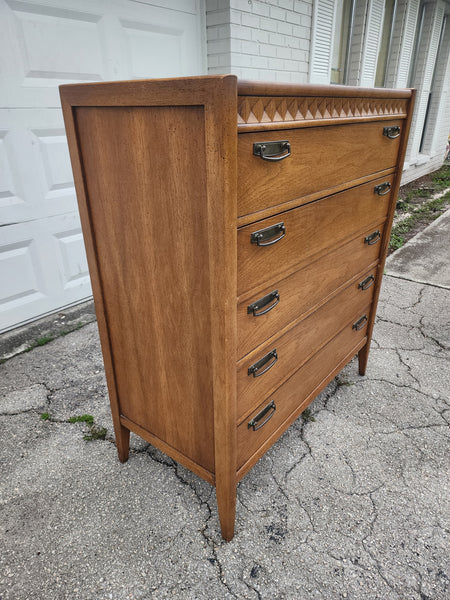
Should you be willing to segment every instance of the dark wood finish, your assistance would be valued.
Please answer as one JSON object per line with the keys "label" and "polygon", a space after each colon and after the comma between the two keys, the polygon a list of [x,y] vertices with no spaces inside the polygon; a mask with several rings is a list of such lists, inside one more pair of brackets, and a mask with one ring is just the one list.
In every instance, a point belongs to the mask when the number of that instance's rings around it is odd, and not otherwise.
{"label": "dark wood finish", "polygon": [[[61,87],[61,97],[94,295],[119,459],[127,460],[131,430],[215,486],[222,536],[229,541],[234,535],[237,482],[357,351],[362,373],[365,369],[387,245],[412,113],[412,90],[372,90],[334,86],[310,86],[238,82],[234,75],[69,85]],[[253,157],[252,142],[289,138],[294,155],[285,161],[272,163]],[[251,232],[284,221],[288,234],[277,244],[263,249],[249,242]],[[273,289],[280,290],[280,305],[258,319],[246,314],[247,306]],[[278,363],[260,379],[247,376],[247,369],[274,345],[279,352]],[[272,418],[256,432],[247,423],[273,400],[278,406]],[[384,126],[400,123],[403,135],[396,141],[381,135]],[[381,198],[373,193],[374,186],[385,181],[392,182],[393,192]],[[357,287],[361,280],[377,271],[374,284],[365,292]],[[369,247],[363,239],[378,228],[383,240]],[[361,331],[351,327],[363,313],[371,314]]]}
{"label": "dark wood finish", "polygon": [[128,452],[127,425],[178,460],[197,465],[196,472],[215,482],[223,538],[233,538],[236,495],[236,374],[235,365],[236,331],[235,307],[236,289],[236,77],[220,77],[62,86],[61,95],[95,298],[119,456],[124,461]]}
{"label": "dark wood finish", "polygon": [[[340,326],[353,318],[355,322],[372,301],[374,285],[363,291],[358,284],[371,274],[376,276],[378,270],[374,268],[358,275],[347,287],[300,322],[292,323],[287,332],[280,336],[274,336],[259,346],[253,351],[238,362],[237,369],[237,386],[238,408],[237,413],[239,422],[244,419],[297,369],[339,332]],[[248,374],[248,368],[274,349],[277,351],[278,359],[268,371],[259,377],[254,377]]]}
{"label": "dark wood finish", "polygon": [[[323,190],[286,202],[281,206],[271,206],[251,214],[238,217],[237,222],[238,228],[242,227],[260,220],[265,219],[279,213],[281,211],[285,212],[304,204],[308,204],[323,197],[332,195],[348,189],[348,184],[341,184],[327,189]],[[361,177],[356,179],[351,182],[352,188],[364,184],[373,180],[374,176],[373,174]],[[397,171],[394,167],[380,172],[376,174],[377,178],[386,180]]]}
{"label": "dark wood finish", "polygon": [[374,99],[385,99],[402,98],[409,99],[411,96],[411,89],[369,88],[341,85],[302,84],[278,82],[257,81],[240,79],[237,86],[237,92],[239,96],[285,96],[314,97],[319,99],[330,97],[346,98],[351,99],[355,98]]}
{"label": "dark wood finish", "polygon": [[[353,320],[345,325],[344,329],[319,352],[314,355],[308,362],[295,372],[293,376],[251,413],[238,427],[238,470],[242,468],[256,453],[257,457],[254,462],[259,458],[259,450],[270,437],[271,445],[287,428],[282,426],[292,413],[299,415],[298,409],[304,410],[310,402],[331,379],[336,365],[341,363],[348,356],[352,357],[356,354],[357,348],[366,335],[366,327],[357,332],[352,327]],[[272,418],[260,429],[256,431],[248,427],[248,423],[269,401],[275,401],[276,410]]]}
{"label": "dark wood finish", "polygon": [[[244,294],[238,299],[237,317],[238,331],[238,357],[242,358],[258,345],[270,337],[279,333],[292,322],[302,318],[341,291],[346,284],[361,268],[372,266],[376,269],[380,248],[379,244],[368,246],[363,239],[372,232],[371,228],[339,247],[334,252],[323,255],[287,277],[264,287],[252,289],[250,293]],[[278,291],[280,300],[276,307],[264,315],[256,317],[248,313],[247,306],[275,290]],[[379,231],[383,231],[382,224]]]}
{"label": "dark wood finish", "polygon": [[[299,263],[310,260],[319,253],[332,250],[355,235],[358,230],[365,232],[371,223],[376,230],[388,213],[390,194],[380,197],[374,193],[374,186],[385,181],[393,181],[391,176],[363,185],[277,215],[239,229],[238,234],[238,295],[242,294],[253,288],[276,281],[276,275],[286,275],[298,268]],[[250,243],[251,233],[278,223],[283,221],[287,232],[285,237],[272,246],[262,247]]]}
{"label": "dark wood finish", "polygon": [[[210,472],[214,471],[213,406],[211,402],[198,400],[212,397],[211,330],[208,263],[200,271],[196,267],[209,253],[208,222],[205,173],[204,116],[202,107],[135,107],[132,112],[126,107],[80,107],[74,112],[85,173],[91,218],[95,225],[97,258],[102,278],[108,321],[122,326],[109,328],[122,415],[184,454]],[[192,139],[189,152],[178,151],[187,137]],[[124,152],[134,155],[123,171]],[[188,201],[196,196],[195,214]]]}
{"label": "dark wood finish", "polygon": [[[394,167],[397,161],[400,138],[389,140],[383,133],[383,127],[403,124],[401,120],[292,130],[280,132],[276,131],[240,134],[238,138],[238,216],[243,216],[263,210],[270,206],[277,206],[283,211],[283,203],[341,184],[350,184],[355,178],[372,174],[376,177],[378,172]],[[253,154],[253,144],[272,141],[288,139],[291,146],[291,156],[278,162],[268,162]]]}

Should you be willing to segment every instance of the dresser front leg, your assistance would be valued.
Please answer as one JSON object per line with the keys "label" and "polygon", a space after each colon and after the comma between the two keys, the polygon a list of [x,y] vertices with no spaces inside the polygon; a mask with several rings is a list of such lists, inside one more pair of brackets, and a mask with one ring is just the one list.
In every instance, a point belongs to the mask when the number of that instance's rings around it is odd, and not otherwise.
{"label": "dresser front leg", "polygon": [[230,541],[234,536],[235,517],[236,507],[236,485],[234,481],[232,482],[216,481],[216,494],[218,510],[222,536],[226,541]]}
{"label": "dresser front leg", "polygon": [[115,435],[119,461],[123,463],[127,461],[129,456],[129,450],[130,430],[125,427],[119,423],[114,423]]}
{"label": "dresser front leg", "polygon": [[359,369],[359,375],[364,376],[366,372],[366,369],[367,365],[370,346],[370,342],[367,342],[364,347],[360,349],[358,353]]}

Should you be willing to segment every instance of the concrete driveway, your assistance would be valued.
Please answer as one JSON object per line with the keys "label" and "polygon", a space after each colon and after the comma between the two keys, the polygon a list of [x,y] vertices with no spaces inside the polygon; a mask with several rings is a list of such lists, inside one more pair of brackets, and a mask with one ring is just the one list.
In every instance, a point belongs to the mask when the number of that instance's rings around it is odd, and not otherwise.
{"label": "concrete driveway", "polygon": [[[434,239],[434,245],[418,237],[388,260],[367,376],[360,377],[354,360],[313,403],[308,418],[300,418],[239,484],[235,539],[226,544],[220,536],[214,491],[209,485],[133,435],[130,460],[122,466],[117,459],[96,323],[91,323],[74,332],[6,361],[0,368],[0,440],[1,462],[0,495],[0,599],[5,600],[208,599],[449,600],[449,404],[450,284],[447,279],[450,215],[449,211],[420,235]],[[69,423],[68,418],[85,414],[94,416],[94,426],[107,429],[106,438],[86,442],[83,437],[93,432],[87,423]],[[414,257],[403,260],[404,252],[416,245],[421,275],[414,271]]]}

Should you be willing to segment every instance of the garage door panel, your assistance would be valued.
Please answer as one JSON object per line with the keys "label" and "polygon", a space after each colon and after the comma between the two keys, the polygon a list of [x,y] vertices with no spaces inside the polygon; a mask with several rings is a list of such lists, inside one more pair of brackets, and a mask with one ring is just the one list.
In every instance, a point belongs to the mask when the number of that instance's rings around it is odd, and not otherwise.
{"label": "garage door panel", "polygon": [[[76,197],[62,116],[60,109],[16,109],[0,111],[0,127],[10,124],[10,130],[0,129],[0,214],[0,225],[23,222],[77,211]],[[26,127],[29,122],[34,122],[35,128]]]}
{"label": "garage door panel", "polygon": [[[68,10],[59,6],[65,2],[50,5],[39,2],[22,2],[14,0],[1,0],[3,7],[1,13],[4,23],[2,27],[9,38],[9,43],[5,45],[4,63],[13,62],[8,70],[10,78],[14,81],[16,90],[10,88],[8,106],[48,106],[59,107],[58,85],[71,82],[96,81],[105,79],[105,69],[106,57],[103,51],[98,26],[102,17],[100,12]],[[19,98],[13,93],[20,87]],[[100,4],[97,2],[92,5],[93,10]]]}
{"label": "garage door panel", "polygon": [[[190,13],[193,14],[197,14],[198,10],[198,0],[171,0],[170,6],[173,11]],[[153,6],[158,6],[166,10],[168,4],[166,0],[127,0],[131,3],[136,3],[145,4]]]}
{"label": "garage door panel", "polygon": [[90,297],[92,293],[78,213],[72,213],[32,222],[22,223],[2,229],[0,248],[0,279],[2,283],[0,297],[0,332],[10,328],[11,314],[14,314],[15,325],[33,319],[38,311],[41,315]]}
{"label": "garage door panel", "polygon": [[[9,0],[9,6],[14,12],[16,27],[16,33],[22,52],[25,84],[32,85],[54,85],[47,80],[64,80],[71,79],[93,81],[101,79],[103,70],[103,58],[98,36],[97,24],[102,15],[87,14],[64,10],[56,7],[41,5],[25,5]],[[35,82],[36,78],[43,81]],[[44,38],[46,43],[42,44]]]}
{"label": "garage door panel", "polygon": [[0,282],[0,332],[39,316],[88,298],[92,293],[80,224],[58,90],[60,83],[202,74],[206,71],[204,19],[204,0],[175,0],[169,3],[161,0],[29,0],[0,0]]}
{"label": "garage door panel", "polygon": [[[167,28],[121,21],[125,33],[129,60],[129,68],[134,78],[179,76],[183,75],[182,53],[183,29]],[[171,72],[168,74],[165,62],[156,62],[155,57],[162,54],[171,65]]]}
{"label": "garage door panel", "polygon": [[11,164],[8,154],[8,150],[5,139],[8,133],[8,130],[0,130],[0,212],[2,207],[10,206],[21,202],[21,199],[17,197],[11,165]]}
{"label": "garage door panel", "polygon": [[58,242],[59,248],[60,272],[62,276],[62,285],[65,290],[80,287],[90,287],[90,283],[88,267],[81,227],[76,229],[58,233],[54,236]]}
{"label": "garage door panel", "polygon": [[[37,129],[32,131],[38,142],[43,171],[45,175],[45,198],[48,199],[58,195],[59,190],[74,190],[73,178],[66,136],[64,129],[53,129],[41,130]],[[73,194],[72,203],[72,208],[75,208],[75,197]]]}
{"label": "garage door panel", "polygon": [[[36,242],[31,239],[25,239],[14,243],[3,245],[0,250],[0,278],[2,282],[0,289],[0,306],[3,311],[9,310],[24,303],[28,303],[43,297],[44,295],[39,289],[39,284],[35,266],[34,253]],[[20,271],[21,277],[19,278],[14,275]]]}

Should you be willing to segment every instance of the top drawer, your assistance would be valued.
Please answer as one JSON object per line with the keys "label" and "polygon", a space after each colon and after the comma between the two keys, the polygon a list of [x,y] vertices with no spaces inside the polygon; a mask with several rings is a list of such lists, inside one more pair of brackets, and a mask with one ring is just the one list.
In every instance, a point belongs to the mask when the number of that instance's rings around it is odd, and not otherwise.
{"label": "top drawer", "polygon": [[[244,216],[340,185],[348,183],[358,178],[382,171],[396,166],[401,135],[392,139],[383,134],[385,127],[403,127],[403,121],[399,119],[391,121],[382,121],[354,124],[282,130],[252,133],[242,133],[238,135],[238,216]],[[288,140],[291,148],[291,156],[279,161],[267,161],[253,154],[253,144],[278,140]],[[397,135],[394,130],[391,135]]]}

